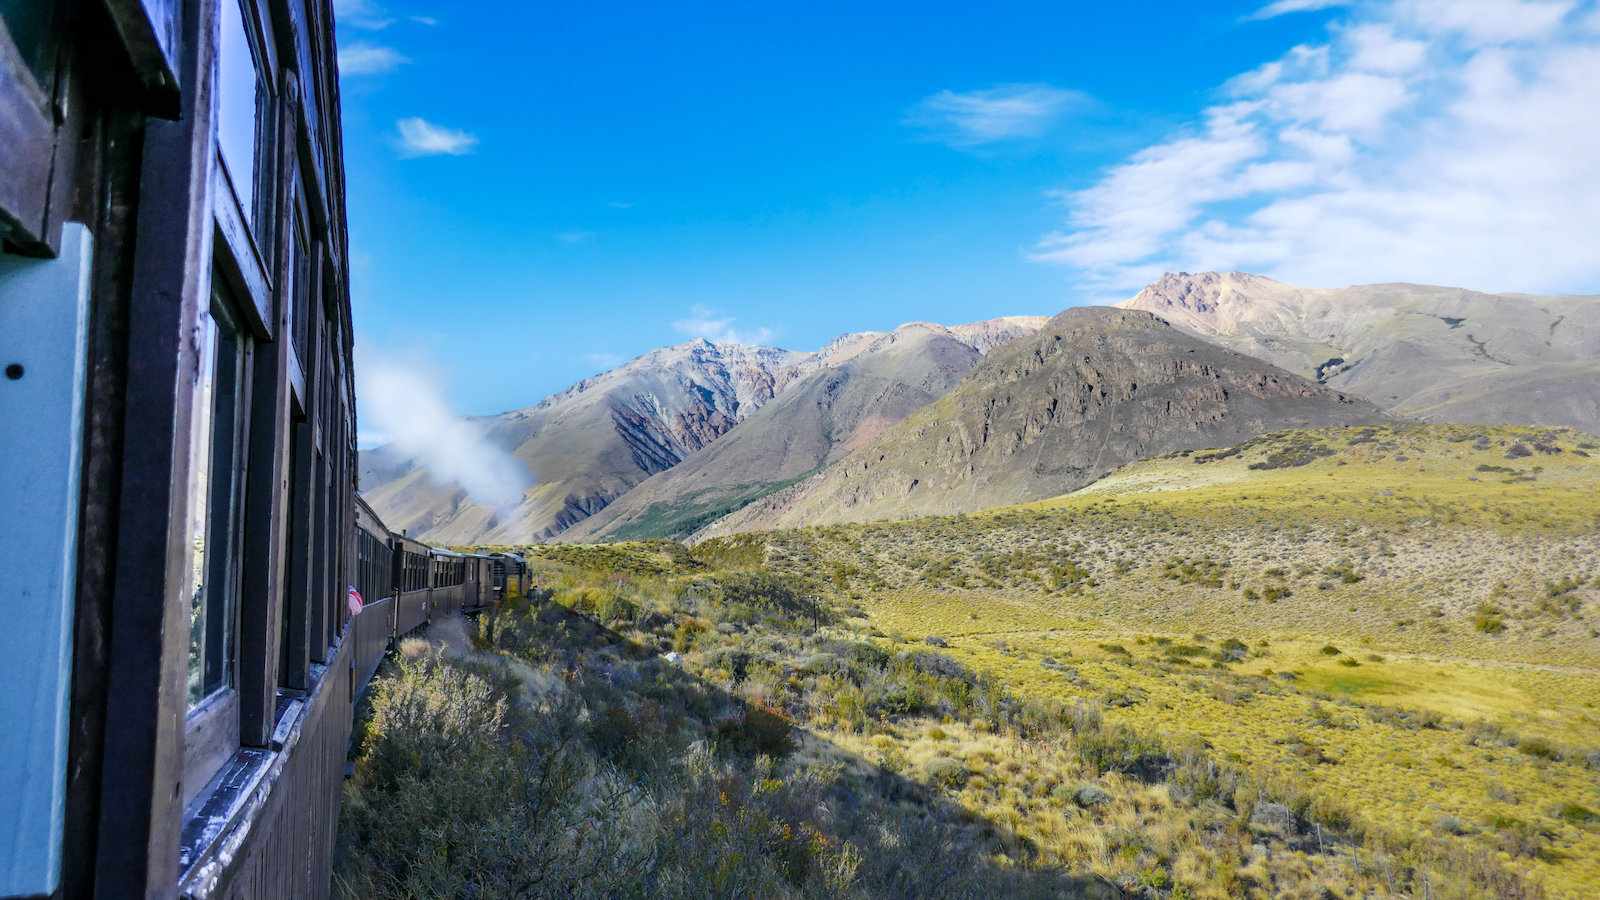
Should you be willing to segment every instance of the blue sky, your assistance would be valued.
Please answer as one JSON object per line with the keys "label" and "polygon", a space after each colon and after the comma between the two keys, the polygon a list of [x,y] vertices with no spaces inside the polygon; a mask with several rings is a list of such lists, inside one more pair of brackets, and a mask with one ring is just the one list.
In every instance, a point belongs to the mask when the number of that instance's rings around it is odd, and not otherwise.
{"label": "blue sky", "polygon": [[[339,0],[338,6],[357,338],[363,359],[421,359],[455,409],[476,415],[525,405],[620,360],[699,333],[809,350],[840,333],[924,319],[951,323],[1125,297],[1165,268],[1244,268],[1315,285],[1408,279],[1495,289],[1595,291],[1599,265],[1575,231],[1600,219],[1595,126],[1572,126],[1600,95],[1578,73],[1595,70],[1600,21],[1592,0],[1401,0],[1350,5],[1320,0],[1237,3],[949,4],[813,4],[778,12],[750,5],[473,3],[470,10],[423,0]],[[1557,141],[1478,140],[1481,115],[1516,115],[1518,133],[1568,123]],[[1541,248],[1506,261],[1485,250],[1494,219]],[[1467,149],[1443,167],[1423,149]]]}

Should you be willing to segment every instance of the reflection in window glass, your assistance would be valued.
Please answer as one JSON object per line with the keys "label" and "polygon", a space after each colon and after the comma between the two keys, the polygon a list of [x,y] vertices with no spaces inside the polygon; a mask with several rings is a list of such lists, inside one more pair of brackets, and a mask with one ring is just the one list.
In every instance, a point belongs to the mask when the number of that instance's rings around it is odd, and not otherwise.
{"label": "reflection in window glass", "polygon": [[246,214],[254,221],[255,172],[260,85],[258,70],[238,0],[222,0],[219,56],[219,106],[218,139],[230,175]]}
{"label": "reflection in window glass", "polygon": [[194,398],[189,489],[190,505],[188,524],[190,559],[191,620],[188,668],[188,701],[191,709],[232,683],[232,640],[238,547],[242,478],[237,468],[241,426],[244,355],[237,329],[220,301],[202,316],[195,335],[199,368]]}
{"label": "reflection in window glass", "polygon": [[203,313],[195,335],[199,371],[194,393],[191,434],[188,535],[190,543],[190,561],[191,619],[188,673],[188,695],[191,708],[204,698],[204,637],[206,633],[206,602],[209,511],[217,339],[217,327],[214,317]]}

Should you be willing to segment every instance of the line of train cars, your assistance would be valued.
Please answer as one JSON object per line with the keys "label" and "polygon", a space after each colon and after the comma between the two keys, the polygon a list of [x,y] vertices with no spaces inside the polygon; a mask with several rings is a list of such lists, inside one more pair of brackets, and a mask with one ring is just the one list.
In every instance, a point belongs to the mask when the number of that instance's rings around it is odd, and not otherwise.
{"label": "line of train cars", "polygon": [[[459,612],[473,613],[498,605],[506,596],[523,594],[527,587],[528,567],[524,557],[508,553],[492,554],[462,553],[430,545],[389,530],[365,501],[356,497],[354,587],[360,598],[352,598],[352,611],[362,612],[354,621],[358,659],[375,670],[388,644],[438,618]],[[358,672],[358,684],[364,685],[371,676],[371,670]],[[388,614],[371,614],[387,606]]]}

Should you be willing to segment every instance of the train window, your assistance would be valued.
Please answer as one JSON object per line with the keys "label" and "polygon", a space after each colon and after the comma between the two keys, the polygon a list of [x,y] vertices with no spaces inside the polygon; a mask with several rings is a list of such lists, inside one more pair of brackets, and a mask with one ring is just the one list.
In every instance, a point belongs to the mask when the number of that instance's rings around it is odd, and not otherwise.
{"label": "train window", "polygon": [[[291,239],[292,261],[290,271],[292,282],[289,294],[289,331],[297,360],[304,369],[309,368],[312,362],[307,355],[311,317],[312,268],[313,262],[305,224],[306,217],[302,211],[302,204],[297,202],[294,208]],[[308,405],[322,402],[318,395]]]}
{"label": "train window", "polygon": [[232,684],[233,628],[239,588],[236,563],[239,552],[242,476],[239,464],[242,437],[245,342],[224,296],[219,291],[195,330],[198,376],[194,390],[191,436],[189,543],[191,596],[187,699],[190,710]]}
{"label": "train window", "polygon": [[257,124],[261,117],[261,102],[264,92],[254,44],[239,0],[221,0],[218,88],[219,97],[217,130],[219,146],[241,206],[253,222],[257,222],[256,201],[258,138]]}

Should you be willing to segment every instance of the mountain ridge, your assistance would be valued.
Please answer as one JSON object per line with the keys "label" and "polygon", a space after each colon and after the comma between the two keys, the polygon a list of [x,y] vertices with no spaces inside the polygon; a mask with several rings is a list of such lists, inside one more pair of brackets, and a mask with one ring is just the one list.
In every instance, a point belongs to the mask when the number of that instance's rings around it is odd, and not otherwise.
{"label": "mountain ridge", "polygon": [[721,439],[675,467],[652,476],[602,510],[562,534],[557,540],[572,541],[654,537],[683,537],[717,517],[813,473],[948,391],[989,351],[1044,326],[1044,317],[1005,317],[956,326],[911,321],[877,337],[843,363],[813,371]]}
{"label": "mountain ridge", "polygon": [[[362,493],[390,526],[426,539],[449,543],[511,543],[550,539],[598,512],[645,479],[672,468],[722,437],[792,385],[820,372],[831,371],[868,352],[894,342],[904,329],[945,327],[909,323],[893,331],[845,332],[812,352],[697,339],[649,351],[613,369],[582,379],[532,405],[477,419],[486,440],[524,461],[537,482],[512,509],[491,509],[473,500],[458,485],[436,482],[418,462],[384,446],[360,454]],[[962,325],[972,342],[995,343],[1028,319],[1024,316]]]}
{"label": "mountain ridge", "polygon": [[1556,425],[1600,432],[1600,296],[1488,293],[1460,288],[1393,282],[1335,288],[1303,288],[1246,272],[1168,273],[1117,307],[1155,312],[1183,330],[1373,401],[1390,412],[1430,421]]}
{"label": "mountain ridge", "polygon": [[998,505],[1042,499],[1082,487],[1124,463],[1155,453],[1227,444],[1276,428],[1386,420],[1377,407],[1181,331],[1148,311],[1078,306],[1057,315],[1036,336],[1020,339],[988,357],[951,392],[808,479],[732,513],[696,533],[696,540],[741,531],[967,512]]}

